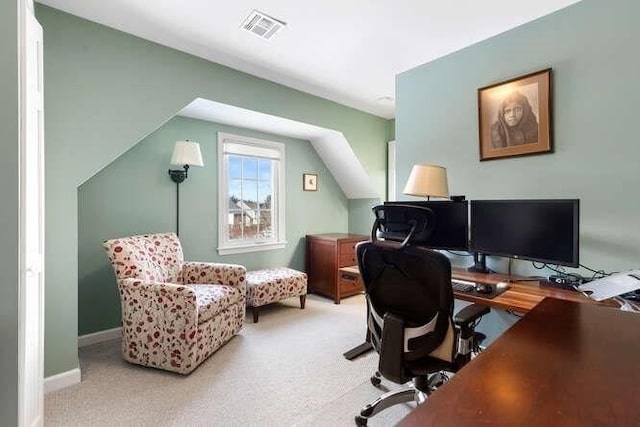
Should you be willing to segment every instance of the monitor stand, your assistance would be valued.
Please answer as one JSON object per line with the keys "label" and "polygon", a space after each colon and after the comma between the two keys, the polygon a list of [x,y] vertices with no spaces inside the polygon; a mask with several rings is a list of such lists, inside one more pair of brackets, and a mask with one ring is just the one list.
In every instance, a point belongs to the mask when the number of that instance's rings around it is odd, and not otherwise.
{"label": "monitor stand", "polygon": [[474,265],[466,269],[470,272],[485,273],[493,273],[486,265],[486,255],[483,253],[475,252],[473,253],[474,261]]}

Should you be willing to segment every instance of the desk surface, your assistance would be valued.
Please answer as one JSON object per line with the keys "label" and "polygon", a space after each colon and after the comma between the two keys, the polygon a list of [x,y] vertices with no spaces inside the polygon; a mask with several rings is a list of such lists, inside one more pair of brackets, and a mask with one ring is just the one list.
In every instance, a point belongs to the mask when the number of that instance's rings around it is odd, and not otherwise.
{"label": "desk surface", "polygon": [[[459,292],[454,292],[457,299],[478,303],[491,307],[514,310],[523,313],[529,311],[547,297],[571,301],[596,303],[580,293],[559,289],[539,286],[537,281],[526,281],[518,282],[518,277],[495,273],[489,274],[469,272],[462,268],[452,268],[452,277],[464,280],[493,284],[500,282],[508,282],[510,288],[501,294],[491,299],[474,294]],[[342,267],[340,271],[359,275],[358,266]],[[618,307],[616,303],[612,301],[606,301],[598,304]]]}
{"label": "desk surface", "polygon": [[[595,302],[579,292],[575,292],[548,287],[540,287],[538,281],[524,281],[518,282],[518,279],[525,279],[524,277],[518,278],[518,277],[495,273],[488,274],[468,272],[465,268],[452,268],[452,277],[460,279],[478,282],[494,284],[500,282],[508,282],[510,287],[508,290],[492,299],[488,299],[474,294],[455,292],[455,297],[459,299],[477,303],[498,308],[509,309],[521,312],[526,312],[532,309],[544,299],[548,297],[553,298],[577,302],[589,302],[593,303]],[[601,303],[603,305],[616,305],[610,301]]]}
{"label": "desk surface", "polygon": [[400,423],[401,427],[420,426],[458,427],[484,425],[509,426],[572,426],[637,425],[640,418],[640,372],[637,365],[640,352],[640,315],[591,304],[585,304],[548,298],[537,306],[431,396]]}

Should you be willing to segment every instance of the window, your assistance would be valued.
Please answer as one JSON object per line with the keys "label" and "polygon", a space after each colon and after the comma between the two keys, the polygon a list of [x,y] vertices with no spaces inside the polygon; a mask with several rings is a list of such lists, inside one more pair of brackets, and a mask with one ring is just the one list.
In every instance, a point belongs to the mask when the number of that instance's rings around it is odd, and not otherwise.
{"label": "window", "polygon": [[285,248],[284,196],[284,144],[230,134],[218,133],[219,169],[219,242],[218,251],[220,255]]}

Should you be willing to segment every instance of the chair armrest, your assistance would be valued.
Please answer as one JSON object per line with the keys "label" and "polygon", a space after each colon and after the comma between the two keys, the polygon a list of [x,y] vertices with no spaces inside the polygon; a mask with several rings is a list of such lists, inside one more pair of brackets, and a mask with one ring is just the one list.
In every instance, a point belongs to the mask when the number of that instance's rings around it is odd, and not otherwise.
{"label": "chair armrest", "polygon": [[486,314],[490,313],[490,308],[486,306],[479,304],[472,304],[465,307],[456,313],[453,320],[455,325],[460,327],[465,326],[475,321]]}
{"label": "chair armrest", "polygon": [[246,292],[246,269],[243,265],[234,264],[199,262],[184,262],[182,273],[183,279],[185,284],[220,284],[233,286],[239,288],[244,295]]}
{"label": "chair armrest", "polygon": [[407,376],[403,365],[404,343],[404,320],[390,313],[386,313],[384,317],[379,362],[379,372],[386,378],[399,384],[403,384],[411,378]]}

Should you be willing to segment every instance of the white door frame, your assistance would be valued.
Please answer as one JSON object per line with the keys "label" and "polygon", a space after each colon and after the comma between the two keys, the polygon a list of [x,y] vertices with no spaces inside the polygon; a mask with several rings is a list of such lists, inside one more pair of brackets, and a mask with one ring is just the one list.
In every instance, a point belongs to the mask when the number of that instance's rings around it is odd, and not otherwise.
{"label": "white door frame", "polygon": [[19,337],[18,426],[43,426],[44,324],[44,168],[43,81],[42,28],[35,18],[33,0],[13,0],[18,2],[18,13],[19,115],[19,235],[18,239],[19,255],[18,304],[19,315],[18,322]]}
{"label": "white door frame", "polygon": [[397,200],[396,197],[396,141],[394,140],[388,142],[387,172],[387,201],[393,201]]}

